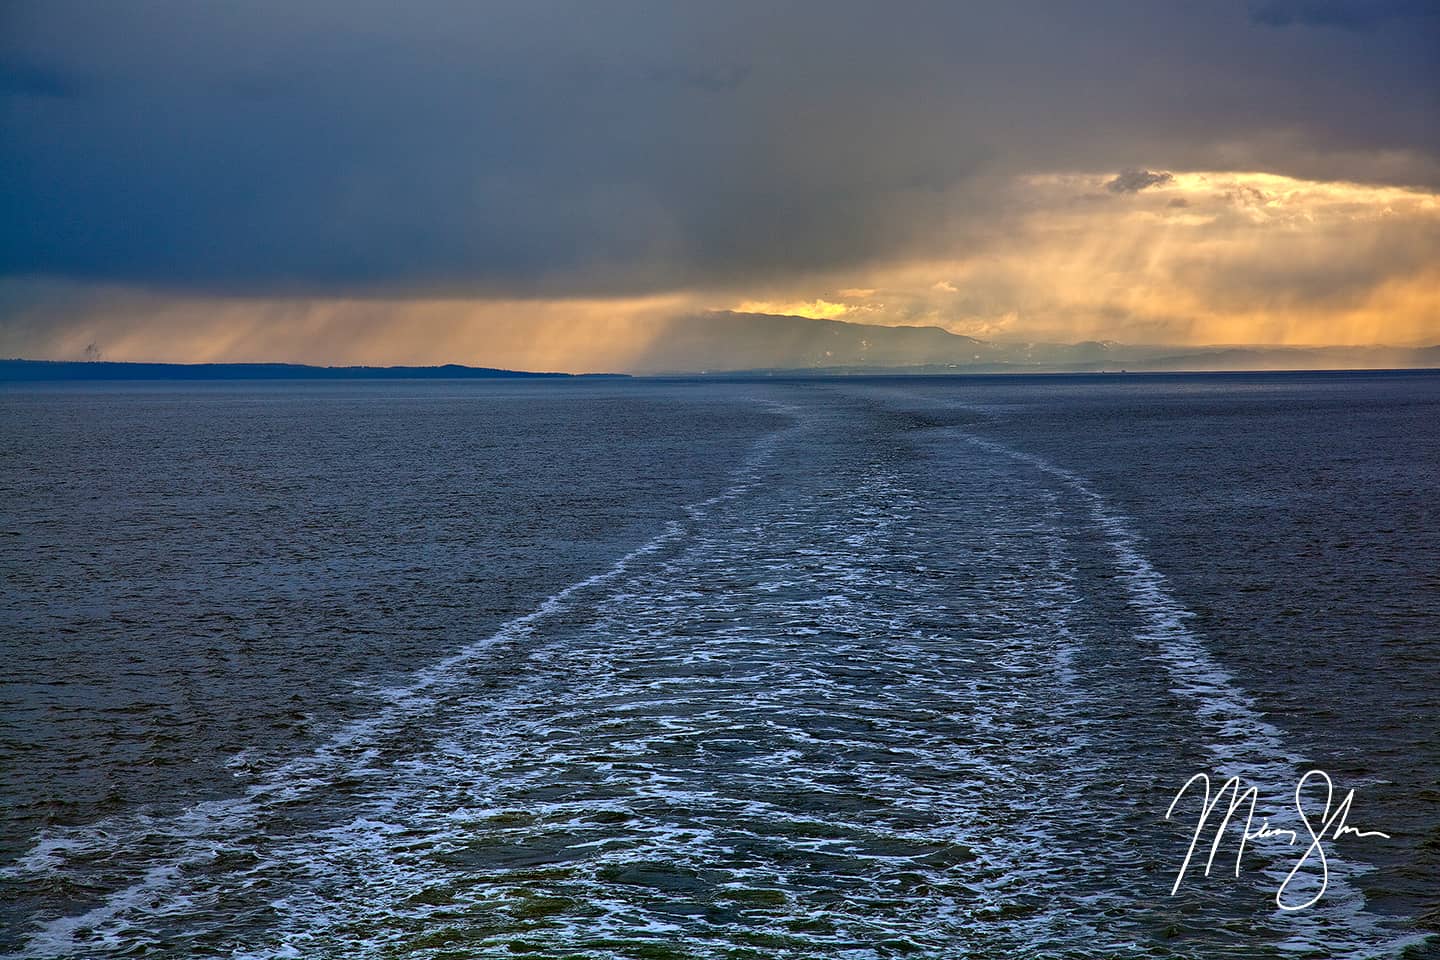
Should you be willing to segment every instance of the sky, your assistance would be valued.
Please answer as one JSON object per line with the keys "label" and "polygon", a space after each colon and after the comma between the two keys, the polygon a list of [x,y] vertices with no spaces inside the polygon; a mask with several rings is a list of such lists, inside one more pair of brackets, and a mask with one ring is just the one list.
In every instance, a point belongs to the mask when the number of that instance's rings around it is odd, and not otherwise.
{"label": "sky", "polygon": [[1112,339],[1134,344],[1425,344],[1440,342],[1440,8],[1430,0],[1271,0],[1059,3],[657,2],[250,0],[246,3],[0,1],[0,355],[61,358],[479,364],[577,370],[620,369],[674,318],[722,309],[917,326],[1006,341]]}

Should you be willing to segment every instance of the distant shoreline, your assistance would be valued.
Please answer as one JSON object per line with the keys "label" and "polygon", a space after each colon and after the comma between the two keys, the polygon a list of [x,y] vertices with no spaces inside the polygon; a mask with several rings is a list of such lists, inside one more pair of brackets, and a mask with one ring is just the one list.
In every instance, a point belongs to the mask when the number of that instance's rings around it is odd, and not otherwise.
{"label": "distant shoreline", "polygon": [[286,363],[163,363],[107,361],[65,361],[0,359],[0,382],[107,381],[162,380],[183,381],[472,379],[538,379],[625,378],[625,374],[579,374],[521,371],[450,364],[435,366],[322,366]]}
{"label": "distant shoreline", "polygon": [[996,379],[1015,378],[1083,378],[1098,379],[1137,377],[1160,379],[1203,376],[1208,377],[1339,375],[1394,375],[1413,374],[1440,375],[1440,367],[1324,367],[1146,368],[1112,369],[1077,367],[1036,366],[1032,368],[978,365],[974,367],[887,367],[863,368],[841,367],[796,369],[712,371],[694,373],[680,372],[643,373],[632,375],[636,379],[671,380],[740,380],[744,381],[826,379],[928,379],[951,378]]}

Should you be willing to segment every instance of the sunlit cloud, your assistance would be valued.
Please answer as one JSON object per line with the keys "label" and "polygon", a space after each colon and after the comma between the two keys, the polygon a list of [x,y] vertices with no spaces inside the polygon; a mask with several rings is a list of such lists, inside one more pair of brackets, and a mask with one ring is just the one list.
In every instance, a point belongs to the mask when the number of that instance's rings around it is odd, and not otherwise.
{"label": "sunlit cloud", "polygon": [[61,359],[89,359],[94,351],[114,361],[209,362],[287,361],[325,365],[457,363],[515,369],[585,372],[628,369],[663,330],[666,320],[690,305],[685,297],[491,301],[433,299],[375,300],[178,297],[109,288],[37,295],[29,305],[9,304],[10,320],[0,326],[0,354]]}
{"label": "sunlit cloud", "polygon": [[811,301],[786,301],[746,300],[731,308],[736,312],[807,317],[814,319],[836,319],[852,312],[855,308],[851,305],[817,298]]}
{"label": "sunlit cloud", "polygon": [[1196,171],[1131,171],[1131,189],[1114,191],[1115,174],[1058,173],[1017,177],[998,189],[983,217],[971,222],[954,247],[876,266],[851,279],[872,289],[886,309],[865,316],[865,322],[934,325],[976,337],[1022,340],[1111,339],[1137,343],[1203,344],[1349,345],[1440,341],[1440,195],[1405,187],[1310,181],[1266,173]]}

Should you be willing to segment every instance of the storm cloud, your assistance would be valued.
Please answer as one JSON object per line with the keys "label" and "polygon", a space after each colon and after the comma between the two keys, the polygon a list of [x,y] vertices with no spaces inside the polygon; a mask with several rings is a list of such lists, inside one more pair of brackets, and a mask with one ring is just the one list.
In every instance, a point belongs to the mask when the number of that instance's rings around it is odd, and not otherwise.
{"label": "storm cloud", "polygon": [[1252,0],[1252,17],[1256,22],[1278,27],[1301,25],[1331,27],[1350,30],[1369,30],[1386,21],[1394,19],[1409,20],[1440,17],[1440,8],[1430,0]]}
{"label": "storm cloud", "polygon": [[0,275],[223,296],[492,297],[650,296],[680,289],[750,289],[984,242],[994,212],[989,187],[997,178],[1066,170],[1259,170],[1312,179],[1440,186],[1438,23],[1421,4],[1392,3],[1372,18],[1345,4],[1018,3],[1002,5],[809,3],[343,2],[215,4],[8,2],[0,15]]}
{"label": "storm cloud", "polygon": [[1122,172],[1105,184],[1106,188],[1114,193],[1135,193],[1150,187],[1173,181],[1173,175],[1167,172],[1155,172],[1137,169],[1129,169]]}

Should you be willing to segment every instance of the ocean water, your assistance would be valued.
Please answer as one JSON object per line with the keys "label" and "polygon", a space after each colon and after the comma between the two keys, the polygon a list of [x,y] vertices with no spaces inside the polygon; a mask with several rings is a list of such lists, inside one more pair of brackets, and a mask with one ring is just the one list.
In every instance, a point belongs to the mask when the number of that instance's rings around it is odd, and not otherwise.
{"label": "ocean water", "polygon": [[[1440,376],[1430,374],[1252,375],[720,381],[31,385],[0,390],[0,806],[0,954],[31,957],[758,957],[1436,957],[1440,899]],[[1275,894],[1309,842],[1257,836],[1235,872],[1236,829],[1227,833],[1209,876],[1199,860],[1171,895],[1199,813],[1193,793],[1166,810],[1192,775],[1239,776],[1259,790],[1256,823],[1299,830],[1295,783],[1314,768],[1354,795],[1348,823],[1389,837],[1348,835],[1325,844],[1324,894],[1310,908],[1279,911]],[[1289,885],[1292,906],[1321,890],[1314,856]]]}

